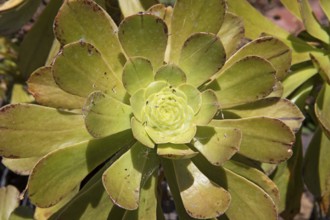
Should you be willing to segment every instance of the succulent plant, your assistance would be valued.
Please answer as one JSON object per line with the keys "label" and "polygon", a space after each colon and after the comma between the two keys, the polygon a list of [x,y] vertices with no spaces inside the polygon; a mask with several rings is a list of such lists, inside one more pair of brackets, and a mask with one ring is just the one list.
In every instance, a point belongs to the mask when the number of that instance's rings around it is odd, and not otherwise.
{"label": "succulent plant", "polygon": [[[304,181],[308,188],[314,195],[315,201],[319,208],[314,208],[318,219],[329,215],[329,187],[330,166],[328,161],[329,153],[330,127],[329,122],[330,112],[329,108],[330,104],[330,74],[329,70],[330,60],[329,54],[330,36],[328,31],[329,27],[327,23],[330,18],[330,8],[329,1],[324,0],[320,0],[319,4],[324,13],[324,22],[320,22],[316,17],[308,0],[297,1],[281,0],[284,6],[299,20],[303,23],[305,29],[296,36],[277,26],[270,21],[266,19],[245,1],[240,2],[240,4],[232,0],[228,0],[229,10],[233,12],[244,11],[241,15],[244,19],[247,31],[247,37],[253,39],[259,36],[260,34],[276,36],[292,49],[293,61],[292,71],[283,81],[284,92],[282,97],[287,97],[297,104],[307,117],[304,127],[304,131],[312,131],[314,134],[312,141],[309,145],[303,162],[302,161],[302,154],[290,162],[290,167],[285,171],[291,175],[276,174],[275,183],[281,182],[282,199],[284,198],[283,204],[281,210],[285,211],[284,215],[293,217],[295,213],[299,212],[301,189],[297,193],[297,181],[301,182],[300,177],[302,170],[302,162],[304,165]],[[285,181],[283,176],[290,177]],[[282,167],[278,170],[284,170],[287,168]]]}
{"label": "succulent plant", "polygon": [[[29,89],[38,104],[13,104],[1,108],[0,121],[1,153],[5,165],[16,172],[29,175],[28,194],[32,202],[38,207],[36,212],[53,214],[50,218],[72,219],[76,218],[123,219],[162,219],[157,185],[165,177],[173,196],[178,214],[181,219],[212,219],[220,216],[232,219],[277,219],[279,199],[277,187],[260,169],[260,162],[275,164],[290,158],[295,137],[294,132],[298,131],[304,117],[296,106],[289,101],[281,98],[282,92],[280,84],[290,66],[291,52],[285,44],[273,37],[261,37],[245,45],[237,51],[244,33],[241,19],[232,13],[227,13],[225,0],[196,1],[178,0],[173,8],[162,5],[155,5],[145,12],[126,17],[118,28],[104,9],[91,0],[66,0],[54,20],[54,32],[62,47],[50,66],[41,67],[33,73],[28,81]],[[80,183],[84,180],[83,187],[79,190]]]}

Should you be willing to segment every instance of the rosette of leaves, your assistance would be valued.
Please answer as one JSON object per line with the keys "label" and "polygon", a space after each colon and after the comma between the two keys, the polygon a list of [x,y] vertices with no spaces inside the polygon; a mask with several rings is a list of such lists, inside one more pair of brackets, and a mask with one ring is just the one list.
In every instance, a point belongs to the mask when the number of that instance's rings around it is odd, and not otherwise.
{"label": "rosette of leaves", "polygon": [[[229,0],[229,10],[233,12],[245,12],[241,14],[246,24],[247,36],[252,39],[257,38],[260,34],[264,34],[275,36],[282,40],[292,49],[293,61],[292,71],[283,81],[283,86],[284,90],[283,97],[287,97],[297,104],[307,117],[305,125],[305,131],[314,132],[313,138],[308,147],[304,161],[304,182],[315,197],[315,201],[318,206],[315,211],[319,217],[329,216],[329,191],[330,165],[328,161],[329,154],[329,136],[330,126],[329,122],[330,112],[330,89],[329,85],[330,81],[330,59],[329,55],[330,37],[328,32],[330,16],[330,5],[328,0],[320,0],[319,5],[324,13],[324,17],[323,22],[319,21],[315,15],[310,4],[307,0],[297,1],[281,0],[284,6],[299,20],[303,23],[305,29],[296,36],[275,25],[264,17],[259,13],[245,1],[239,3]],[[282,167],[278,169],[279,171],[273,174],[275,182],[281,185],[280,189],[283,200],[281,210],[284,211],[283,216],[289,216],[293,217],[299,211],[300,203],[300,198],[303,184],[300,177],[302,170],[302,158],[301,147],[298,147],[297,157],[293,157],[289,162],[286,168]],[[300,187],[296,187],[299,180]]]}
{"label": "rosette of leaves", "polygon": [[[161,202],[157,188],[159,182],[165,177],[174,198],[177,213],[181,219],[207,219],[221,217],[232,219],[277,219],[277,210],[279,199],[277,187],[258,167],[259,162],[278,163],[287,159],[292,155],[291,147],[295,140],[294,132],[299,129],[303,117],[299,109],[288,100],[280,98],[282,91],[278,80],[284,77],[290,65],[291,51],[280,41],[271,37],[263,37],[253,41],[236,51],[244,32],[242,21],[235,15],[227,12],[224,0],[195,1],[179,0],[173,8],[155,4],[148,12],[127,16],[118,27],[101,7],[89,0],[66,0],[54,20],[54,32],[62,47],[51,66],[42,67],[35,71],[28,81],[29,89],[39,105],[25,104],[8,105],[1,109],[0,152],[5,157],[4,164],[16,172],[30,175],[28,185],[28,196],[37,207],[37,214],[46,217],[68,219],[89,219],[93,217],[115,219],[162,219]],[[83,179],[85,184],[78,190]]]}

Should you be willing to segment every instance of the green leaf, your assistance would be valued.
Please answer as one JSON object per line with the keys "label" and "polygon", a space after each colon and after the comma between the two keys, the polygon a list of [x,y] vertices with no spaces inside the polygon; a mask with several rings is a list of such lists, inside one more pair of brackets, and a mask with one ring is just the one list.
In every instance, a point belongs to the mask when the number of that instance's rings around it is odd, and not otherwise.
{"label": "green leaf", "polygon": [[186,76],[182,69],[174,64],[167,64],[163,66],[158,70],[157,71],[155,75],[155,80],[161,80],[165,81],[171,85],[173,86],[177,86],[183,83],[186,83]]}
{"label": "green leaf", "polygon": [[39,161],[40,157],[22,158],[8,158],[2,157],[2,164],[4,165],[12,171],[20,175],[30,175],[31,172],[36,163]]}
{"label": "green leaf", "polygon": [[122,220],[126,220],[153,219],[158,219],[157,216],[157,185],[157,174],[152,176],[151,176],[141,189],[140,196],[139,207],[137,210],[131,211],[126,211],[125,215],[124,215]]}
{"label": "green leaf", "polygon": [[64,3],[54,21],[54,31],[57,38],[61,43],[62,45],[78,41],[83,40],[94,45],[104,58],[112,72],[120,79],[122,72],[122,68],[126,60],[125,56],[122,51],[117,35],[118,28],[106,11],[99,6],[92,0],[86,0],[82,1],[76,0],[69,0]]}
{"label": "green leaf", "polygon": [[[269,219],[278,219],[277,214],[277,210],[273,200],[262,188],[257,185],[238,175],[229,170],[225,169],[226,173],[228,187],[228,191],[232,197],[232,202],[225,214],[231,219],[253,219],[258,220]],[[239,212],[236,210],[240,210]]]}
{"label": "green leaf", "polygon": [[238,49],[242,39],[244,36],[244,27],[243,20],[239,17],[229,12],[226,12],[224,20],[219,32],[218,31],[217,35],[220,39],[225,49],[227,57],[229,57]]}
{"label": "green leaf", "polygon": [[294,15],[297,19],[302,20],[301,18],[300,11],[300,7],[298,1],[294,0],[280,0],[281,2],[286,8],[287,9]]}
{"label": "green leaf", "polygon": [[217,166],[221,165],[232,157],[239,149],[242,137],[241,131],[235,128],[216,127],[204,126],[197,126],[197,132],[192,142],[193,146],[212,164]]}
{"label": "green leaf", "polygon": [[19,206],[19,207],[15,209],[13,213],[10,215],[9,220],[34,220],[34,211],[31,207],[25,206]]}
{"label": "green leaf", "polygon": [[70,200],[78,193],[79,189],[79,187],[76,187],[60,201],[60,202],[53,206],[46,208],[42,208],[36,207],[34,215],[35,219],[42,220],[48,220],[52,215],[58,211],[63,207],[65,207]]}
{"label": "green leaf", "polygon": [[184,144],[177,144],[167,143],[165,144],[158,144],[157,147],[157,154],[165,158],[172,159],[182,159],[191,158],[195,156],[195,155],[199,153],[194,151],[186,145]]}
{"label": "green leaf", "polygon": [[183,84],[179,86],[178,85],[178,89],[184,93],[186,95],[187,99],[187,103],[193,110],[195,114],[200,110],[202,103],[202,96],[198,89],[197,90],[194,86],[187,84]]}
{"label": "green leaf", "polygon": [[128,56],[128,57],[141,56],[150,60],[152,64],[155,69],[162,65],[164,60],[165,51],[167,43],[168,33],[167,26],[163,20],[153,15],[149,14],[138,14],[125,18],[121,23],[119,27],[118,33],[118,37],[124,50]]}
{"label": "green leaf", "polygon": [[11,105],[8,105],[0,109],[0,137],[1,141],[0,152],[2,156],[11,158],[20,157],[24,158],[42,156],[56,149],[66,147],[92,138],[85,129],[84,121],[82,115],[72,113],[51,108],[28,104],[15,104]]}
{"label": "green leaf", "polygon": [[144,9],[142,5],[140,0],[134,0],[128,1],[124,0],[120,0],[118,1],[122,14],[125,16],[123,17],[127,17],[144,11]]}
{"label": "green leaf", "polygon": [[182,144],[189,143],[195,135],[196,133],[196,126],[191,125],[191,126],[185,129],[184,132],[180,133],[177,132],[173,134],[168,134],[171,132],[162,132],[154,129],[148,126],[145,126],[147,133],[153,141],[157,144],[171,143],[178,144]]}
{"label": "green leaf", "polygon": [[213,118],[217,112],[219,108],[219,104],[215,93],[211,90],[207,90],[201,93],[202,97],[202,103],[199,111],[195,117],[194,119],[194,123],[198,125],[207,125]]}
{"label": "green leaf", "polygon": [[151,149],[146,147],[138,142],[136,142],[133,146],[110,166],[104,173],[102,179],[106,190],[113,202],[115,204],[123,208],[128,210],[132,210],[137,209],[139,205],[140,191],[141,188],[150,176],[158,167],[158,162],[155,151]]}
{"label": "green leaf", "polygon": [[281,81],[276,80],[276,82],[274,86],[273,87],[273,91],[266,97],[269,98],[274,98],[272,97],[281,98],[283,95],[283,91],[284,89],[282,84]]}
{"label": "green leaf", "polygon": [[175,4],[172,17],[171,27],[169,35],[170,49],[170,60],[176,63],[179,59],[181,49],[186,41],[193,33],[202,32],[217,34],[223,22],[226,8],[225,1],[223,0],[210,0],[206,2],[200,1],[179,0]]}
{"label": "green leaf", "polygon": [[136,139],[141,143],[146,146],[150,148],[154,148],[155,144],[154,143],[150,138],[145,130],[145,128],[142,124],[142,123],[136,120],[135,117],[132,117],[131,122],[132,131],[135,139]]}
{"label": "green leaf", "polygon": [[30,20],[40,4],[41,0],[22,0],[14,1],[16,0],[11,0],[9,1],[3,1],[1,2],[0,11],[1,15],[0,20],[0,31],[1,35],[9,35],[17,31],[26,23]]}
{"label": "green leaf", "polygon": [[131,105],[134,116],[139,122],[142,122],[143,113],[144,107],[146,104],[145,91],[147,90],[143,89],[141,89],[136,92],[130,97],[130,105]]}
{"label": "green leaf", "polygon": [[154,79],[152,66],[149,60],[139,57],[135,57],[137,58],[131,58],[125,65],[123,71],[122,79],[124,86],[129,94],[133,95],[136,92],[140,89],[147,87],[153,80]]}
{"label": "green leaf", "polygon": [[33,97],[30,95],[28,93],[25,87],[25,85],[16,83],[13,86],[11,93],[11,98],[10,102],[11,104],[24,103],[29,103],[33,102]]}
{"label": "green leaf", "polygon": [[225,66],[221,69],[220,73],[224,71],[229,67],[238,61],[248,56],[258,56],[270,62],[273,66],[276,71],[276,76],[278,80],[282,80],[285,76],[290,67],[291,63],[291,51],[289,47],[279,40],[273,37],[267,36],[265,37],[261,37],[249,43],[244,46],[239,50],[226,62]]}
{"label": "green leaf", "polygon": [[[231,196],[231,200],[230,205],[225,213],[228,219],[259,219],[257,220],[271,219],[276,220],[278,216],[275,204],[271,197],[260,187],[254,183],[243,177],[235,173],[228,169],[220,167],[213,166],[204,158],[200,154],[193,159],[194,164],[212,181],[228,190]],[[258,180],[253,180],[260,183],[264,180],[260,179]],[[257,177],[260,178],[261,176]]]}
{"label": "green leaf", "polygon": [[168,180],[170,188],[178,187],[183,204],[186,211],[191,217],[196,218],[203,219],[214,218],[222,214],[227,210],[229,206],[231,201],[231,197],[229,193],[223,188],[211,181],[192,163],[190,159],[178,160],[171,160],[163,159],[162,163],[164,167],[165,175]]}
{"label": "green leaf", "polygon": [[106,138],[95,140],[82,142],[78,144],[55,151],[42,158],[34,168],[28,183],[29,197],[33,203],[40,207],[46,208],[56,204],[65,196],[69,193],[95,168],[118,151],[120,149],[133,143],[133,138],[130,131],[126,131]]}
{"label": "green leaf", "polygon": [[323,11],[327,17],[329,21],[330,19],[330,2],[326,0],[320,0],[320,5],[323,10]]}
{"label": "green leaf", "polygon": [[150,83],[146,89],[145,93],[145,97],[147,98],[153,94],[159,92],[164,88],[168,86],[170,86],[167,82],[163,81],[155,81],[151,83]]}
{"label": "green leaf", "polygon": [[[94,175],[79,192],[69,203],[50,218],[51,220],[60,219],[72,219],[89,220],[93,218],[107,219],[111,212],[114,219],[122,219],[119,217],[121,212],[124,213],[124,210],[119,208],[112,203],[107,194],[102,183],[102,174],[107,166],[106,165]],[[114,216],[116,210],[119,215]]]}
{"label": "green leaf", "polygon": [[281,200],[279,205],[278,210],[282,217],[286,219],[291,219],[300,212],[301,200],[302,193],[304,192],[304,185],[302,176],[303,170],[303,153],[301,137],[301,133],[298,133],[296,142],[294,146],[293,156],[289,160],[278,165],[276,170],[271,176],[271,177],[279,189],[280,195]]}
{"label": "green leaf", "polygon": [[317,38],[325,43],[330,43],[330,37],[326,31],[321,25],[314,14],[308,0],[301,0],[300,3],[300,11],[303,23],[308,33],[314,37]]}
{"label": "green leaf", "polygon": [[282,161],[286,160],[291,157],[292,153],[292,146],[296,138],[290,128],[286,126],[283,122],[277,119],[264,117],[253,117],[255,118],[240,119],[236,119],[212,120],[210,125],[218,127],[231,127],[236,128],[241,130],[242,134],[242,141],[240,147],[239,153],[247,157],[258,161],[270,163],[278,163]]}
{"label": "green leaf", "polygon": [[[307,187],[319,201],[323,198],[323,199],[327,199],[330,195],[329,196],[330,190],[330,162],[328,159],[330,152],[330,142],[329,138],[325,135],[319,127],[315,133],[305,155],[304,168],[304,180]],[[323,207],[326,209],[329,207]]]}
{"label": "green leaf", "polygon": [[73,109],[81,109],[86,99],[66,92],[59,87],[56,83],[54,79],[52,74],[51,67],[42,67],[34,71],[27,82],[28,86],[29,92],[33,95],[37,102],[43,105],[56,108]]}
{"label": "green leaf", "polygon": [[259,117],[261,116],[275,118],[280,120],[283,122],[295,132],[298,131],[304,119],[304,116],[297,106],[290,101],[286,99],[272,98],[266,98],[253,103],[240,106],[224,110],[223,113],[224,118],[232,118],[230,119],[239,118],[244,118]]}
{"label": "green leaf", "polygon": [[218,99],[221,108],[228,108],[243,104],[250,103],[265,97],[271,93],[276,82],[275,75],[275,71],[271,64],[267,61],[259,57],[251,56],[243,59],[235,63],[226,70],[211,83],[208,88],[214,89]]}
{"label": "green leaf", "polygon": [[330,59],[329,55],[327,55],[316,53],[311,53],[310,55],[315,67],[327,83],[330,84],[330,69],[329,71],[330,65]]}
{"label": "green leaf", "polygon": [[83,97],[87,97],[92,91],[102,91],[121,101],[124,100],[126,93],[125,89],[122,84],[121,79],[115,75],[106,63],[106,57],[102,56],[99,51],[92,45],[83,41],[76,42],[66,45],[56,59],[53,65],[53,75],[56,82],[62,89],[69,93]]}
{"label": "green leaf", "polygon": [[283,97],[287,97],[293,93],[293,91],[294,91],[306,81],[316,74],[318,72],[317,71],[314,67],[310,66],[309,67],[296,70],[292,72],[284,79],[283,84],[284,91],[283,93]]}
{"label": "green leaf", "polygon": [[262,172],[255,168],[253,168],[242,163],[237,162],[230,160],[225,163],[223,167],[244,178],[257,185],[265,191],[272,199],[277,208],[278,207],[280,203],[280,197],[279,193],[280,193],[275,183],[266,175]]}
{"label": "green leaf", "polygon": [[123,103],[101,92],[93,92],[88,98],[85,106],[83,110],[84,111],[86,127],[90,134],[96,137],[103,137],[117,133],[131,128],[131,118],[132,110],[130,106]]}
{"label": "green leaf", "polygon": [[318,49],[314,48],[306,43],[306,42],[290,34],[290,33],[276,25],[271,21],[265,17],[245,0],[241,1],[231,0],[227,0],[228,10],[238,15],[243,18],[245,30],[245,36],[249,38],[255,39],[261,36],[259,35],[265,34],[274,36],[278,38],[291,48],[293,48],[292,61],[293,64],[308,60],[309,60],[309,51],[318,51]]}
{"label": "green leaf", "polygon": [[183,45],[179,60],[179,65],[187,75],[187,83],[197,87],[201,85],[205,82],[222,67],[226,59],[226,54],[223,46],[220,40],[216,35],[209,33],[195,33],[188,38]]}
{"label": "green leaf", "polygon": [[[53,28],[52,24],[57,13],[64,0],[59,0],[57,1],[50,1],[49,3],[33,25],[31,29],[25,36],[20,46],[18,61],[18,66],[21,73],[24,79],[27,79],[30,74],[35,70],[45,64],[52,46],[54,39]],[[35,2],[40,2],[39,0]]]}
{"label": "green leaf", "polygon": [[0,215],[1,219],[5,220],[9,219],[9,217],[14,210],[19,206],[19,198],[20,192],[13,186],[9,185],[6,187],[1,187],[0,190]]}
{"label": "green leaf", "polygon": [[326,135],[330,138],[330,85],[326,84],[324,84],[323,88],[318,95],[317,98],[314,108],[316,116],[322,127]]}

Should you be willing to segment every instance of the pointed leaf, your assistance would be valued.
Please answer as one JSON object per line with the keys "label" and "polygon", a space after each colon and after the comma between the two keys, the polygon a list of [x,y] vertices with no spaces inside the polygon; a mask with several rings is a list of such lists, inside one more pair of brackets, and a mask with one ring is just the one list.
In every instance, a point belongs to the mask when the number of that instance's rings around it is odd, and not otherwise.
{"label": "pointed leaf", "polygon": [[270,118],[264,117],[257,117],[253,118],[228,120],[213,120],[210,124],[217,127],[232,127],[240,129],[242,132],[242,140],[239,153],[249,158],[263,162],[272,163],[277,163],[286,160],[291,157],[292,153],[292,146],[295,140],[295,136],[289,127],[287,127],[284,123],[277,119]]}
{"label": "pointed leaf", "polygon": [[182,69],[181,68],[173,64],[168,64],[163,66],[156,72],[155,79],[156,80],[161,80],[165,81],[171,85],[173,86],[177,86],[183,83],[186,83],[186,76]]}
{"label": "pointed leaf", "polygon": [[124,17],[127,17],[144,11],[144,9],[141,3],[141,1],[137,0],[125,1],[127,0],[118,0],[119,6]]}
{"label": "pointed leaf", "polygon": [[277,168],[272,176],[274,183],[278,186],[280,194],[280,205],[278,206],[278,210],[282,217],[289,219],[293,217],[300,212],[301,200],[302,193],[304,192],[304,184],[302,176],[303,170],[303,153],[302,142],[301,137],[299,132],[297,136],[297,141],[294,146],[293,156],[289,160],[278,165]]}
{"label": "pointed leaf", "polygon": [[129,57],[140,56],[144,57],[151,61],[154,68],[157,68],[163,64],[166,46],[167,44],[167,36],[168,32],[167,27],[164,21],[158,17],[150,14],[138,14],[125,18],[120,24],[118,33],[118,37],[124,50]]}
{"label": "pointed leaf", "polygon": [[9,218],[9,220],[33,220],[36,219],[32,216],[34,216],[34,211],[31,207],[25,206],[19,206],[19,207],[15,209],[12,213]]}
{"label": "pointed leaf", "polygon": [[329,21],[330,19],[330,2],[326,0],[320,0],[320,5],[323,10],[323,11],[327,17]]}
{"label": "pointed leaf", "polygon": [[225,163],[223,167],[244,178],[259,186],[261,188],[271,197],[276,207],[278,207],[280,203],[280,199],[279,190],[274,182],[266,175],[262,172],[257,169],[248,166],[242,163],[237,162],[230,160]]}
{"label": "pointed leaf", "polygon": [[132,143],[133,139],[131,132],[127,131],[102,139],[89,141],[85,141],[75,145],[62,149],[57,150],[41,159],[35,167],[29,179],[28,185],[29,189],[29,198],[39,207],[48,207],[57,203],[74,188],[95,168],[118,151],[120,149]]}
{"label": "pointed leaf", "polygon": [[329,71],[330,65],[330,59],[329,55],[325,55],[317,53],[311,53],[310,55],[315,67],[327,83],[330,84],[330,69]]}
{"label": "pointed leaf", "polygon": [[128,93],[132,95],[140,89],[147,87],[152,81],[153,83],[153,69],[151,64],[149,60],[142,58],[139,57],[135,58],[131,58],[125,65],[123,71],[122,80],[125,87]]}
{"label": "pointed leaf", "polygon": [[312,192],[315,197],[319,199],[324,196],[329,196],[330,182],[330,162],[328,159],[330,152],[330,142],[329,138],[325,135],[319,127],[314,135],[306,153],[304,164],[304,179],[308,189]]}
{"label": "pointed leaf", "polygon": [[107,192],[114,203],[115,204],[125,209],[130,210],[138,209],[139,203],[140,190],[144,183],[158,166],[156,155],[155,151],[151,149],[146,147],[138,142],[136,142],[133,146],[110,166],[104,173],[102,179]]}
{"label": "pointed leaf", "polygon": [[155,174],[154,175],[150,177],[143,187],[141,188],[140,197],[139,207],[137,210],[131,211],[126,211],[126,212],[122,220],[126,220],[153,219],[158,219],[157,216],[157,180],[158,180]]}
{"label": "pointed leaf", "polygon": [[228,190],[231,196],[231,202],[229,207],[225,214],[230,219],[256,219],[261,220],[268,219],[277,220],[277,212],[276,207],[272,199],[263,189],[247,179],[227,169],[220,167],[212,166],[206,159],[199,155],[192,159],[195,165],[212,181]]}
{"label": "pointed leaf", "polygon": [[96,90],[105,92],[119,100],[124,100],[125,94],[125,90],[121,82],[120,78],[116,77],[112,71],[106,63],[104,58],[95,47],[90,44],[83,41],[76,42],[66,45],[58,56],[57,56],[53,66],[53,75],[56,82],[62,89],[72,94],[83,97],[87,97],[92,92]]}
{"label": "pointed leaf", "polygon": [[142,124],[142,123],[135,119],[135,117],[132,117],[131,122],[132,131],[135,139],[136,139],[141,143],[146,146],[152,148],[154,148],[155,144],[150,138],[145,130],[145,128]]}
{"label": "pointed leaf", "polygon": [[229,109],[223,111],[224,118],[242,118],[259,117],[261,116],[275,118],[280,120],[290,127],[294,132],[298,131],[304,119],[304,116],[297,106],[290,101],[286,99],[270,98],[266,98],[253,103],[244,105]]}
{"label": "pointed leaf", "polygon": [[[111,70],[118,78],[121,77],[122,69],[126,59],[122,51],[117,35],[117,29],[116,25],[106,11],[99,6],[92,0],[86,0],[82,1],[76,0],[66,0],[55,19],[54,24],[54,31],[57,38],[60,41],[62,45],[78,41],[83,40],[95,46],[105,59]],[[106,41],[109,43],[105,45]]]}
{"label": "pointed leaf", "polygon": [[0,24],[0,32],[2,36],[5,35],[9,35],[17,31],[32,18],[39,6],[41,2],[40,0],[17,0],[13,0],[9,1],[3,1],[1,2],[0,11],[1,15]]}
{"label": "pointed leaf", "polygon": [[36,207],[34,215],[34,219],[47,220],[58,211],[63,207],[65,207],[70,200],[77,194],[79,190],[79,186],[75,188],[68,194],[58,203],[56,205],[46,208],[42,208]]}
{"label": "pointed leaf", "polygon": [[251,57],[247,57],[239,61],[234,64],[220,75],[216,80],[211,83],[208,87],[214,89],[216,93],[218,100],[220,104],[220,108],[226,108],[233,107],[239,105],[256,101],[263,98],[271,93],[276,81],[274,68],[272,66],[269,62],[263,59],[258,57],[253,56]]}
{"label": "pointed leaf", "polygon": [[95,137],[103,137],[117,133],[131,128],[130,124],[131,118],[132,110],[130,106],[118,101],[110,96],[108,96],[101,92],[94,92],[87,98],[86,104],[84,108],[85,122],[87,130]]}
{"label": "pointed leaf", "polygon": [[33,101],[33,97],[30,95],[28,93],[25,87],[25,85],[17,83],[16,82],[13,86],[11,93],[12,93],[11,95],[10,104],[27,103],[32,103]]}
{"label": "pointed leaf", "polygon": [[294,0],[295,1],[289,0],[280,0],[281,2],[286,8],[287,9],[298,19],[301,20],[300,10],[299,3],[298,1]]}
{"label": "pointed leaf", "polygon": [[203,92],[202,93],[202,102],[201,107],[194,119],[194,123],[198,125],[207,125],[213,118],[217,112],[219,108],[219,104],[215,93],[211,90],[207,90]]}
{"label": "pointed leaf", "polygon": [[306,68],[302,68],[292,72],[284,79],[283,84],[284,89],[283,96],[283,97],[287,97],[292,94],[294,90],[295,90],[305,82],[317,73],[317,71],[314,67],[310,66]]}
{"label": "pointed leaf", "polygon": [[288,32],[275,24],[264,16],[255,8],[247,1],[227,0],[228,10],[238,15],[243,18],[245,30],[245,36],[251,39],[255,39],[259,37],[263,34],[271,35],[278,38],[291,48],[295,48],[292,55],[293,60],[292,62],[293,64],[308,60],[309,60],[309,52],[312,51],[317,50],[308,44],[304,41],[292,35]]}
{"label": "pointed leaf", "polygon": [[[54,39],[53,27],[52,25],[55,17],[59,9],[63,2],[63,0],[59,0],[57,1],[50,1],[45,8],[42,13],[29,31],[24,37],[23,41],[21,42],[20,47],[18,61],[18,65],[20,72],[25,80],[36,69],[44,65],[45,65],[47,59],[53,43]],[[35,2],[40,2],[39,0]]]}
{"label": "pointed leaf", "polygon": [[13,186],[9,185],[6,187],[1,187],[0,190],[0,215],[1,219],[5,220],[9,219],[9,217],[14,210],[19,206],[19,198],[20,192]]}
{"label": "pointed leaf", "polygon": [[165,158],[172,159],[182,159],[191,158],[195,156],[198,152],[193,151],[193,150],[186,145],[184,144],[176,144],[168,143],[166,144],[158,144],[157,147],[157,154]]}
{"label": "pointed leaf", "polygon": [[244,46],[239,50],[226,62],[225,66],[221,69],[220,73],[224,71],[232,65],[238,61],[248,56],[258,56],[270,62],[273,66],[276,71],[276,76],[280,81],[285,77],[290,67],[291,63],[291,51],[289,47],[279,40],[273,37],[267,36],[266,37],[262,37],[255,40],[249,43]]}
{"label": "pointed leaf", "polygon": [[303,23],[308,33],[314,37],[317,38],[325,43],[329,43],[330,41],[330,37],[327,32],[323,28],[317,19],[313,12],[308,0],[301,0],[300,3],[300,11]]}
{"label": "pointed leaf", "polygon": [[16,157],[33,157],[42,156],[56,149],[66,147],[92,138],[86,131],[82,115],[77,114],[41,106],[26,104],[15,104],[13,105],[8,105],[0,109],[0,137],[1,141],[0,152],[2,156],[11,158]]}
{"label": "pointed leaf", "polygon": [[187,75],[187,83],[197,87],[201,85],[206,81],[222,67],[226,59],[226,54],[223,46],[220,40],[216,35],[208,33],[196,33],[189,37],[185,42],[182,48],[179,61],[179,65]]}
{"label": "pointed leaf", "polygon": [[239,17],[229,12],[226,12],[224,20],[220,30],[217,35],[220,39],[225,49],[227,57],[229,57],[238,49],[242,39],[244,36],[244,27],[243,20]]}
{"label": "pointed leaf", "polygon": [[34,71],[27,82],[29,88],[29,92],[33,95],[37,102],[43,105],[56,108],[79,109],[81,109],[85,101],[85,99],[81,97],[68,93],[61,89],[55,82],[52,74],[51,67],[42,67]]}
{"label": "pointed leaf", "polygon": [[187,102],[189,106],[193,109],[195,114],[199,111],[202,104],[202,96],[198,89],[191,85],[187,84],[182,84],[177,88],[185,94],[187,98]]}
{"label": "pointed leaf", "polygon": [[31,172],[33,168],[40,159],[40,157],[22,158],[7,158],[3,157],[1,162],[4,165],[12,171],[17,174],[22,175],[30,175]]}
{"label": "pointed leaf", "polygon": [[163,159],[162,162],[165,171],[165,175],[169,181],[169,185],[171,189],[177,185],[178,189],[179,189],[181,198],[187,213],[192,217],[202,219],[214,218],[224,213],[228,209],[231,199],[230,194],[223,188],[211,181],[192,163],[190,159],[180,160],[171,160]]}
{"label": "pointed leaf", "polygon": [[102,169],[95,174],[86,184],[80,191],[69,203],[50,218],[50,220],[61,219],[72,219],[89,220],[93,218],[107,219],[109,215],[116,207],[111,201],[103,186],[102,181],[102,174],[106,168],[102,166]]}
{"label": "pointed leaf", "polygon": [[239,149],[242,137],[241,131],[235,128],[231,128],[219,127],[200,126],[197,128],[197,132],[192,142],[193,146],[212,164],[217,166],[221,165],[232,157]]}
{"label": "pointed leaf", "polygon": [[326,83],[321,91],[318,95],[314,108],[316,116],[322,127],[326,135],[330,138],[330,85],[327,84]]}
{"label": "pointed leaf", "polygon": [[[193,33],[202,32],[217,34],[219,30],[224,19],[225,9],[225,1],[221,0],[210,0],[206,2],[199,1],[180,0],[176,2],[173,12],[171,25],[171,29],[169,34],[170,38],[170,60],[176,62],[178,61],[180,54],[181,49],[184,43]],[[204,13],[206,11],[209,13]]]}

